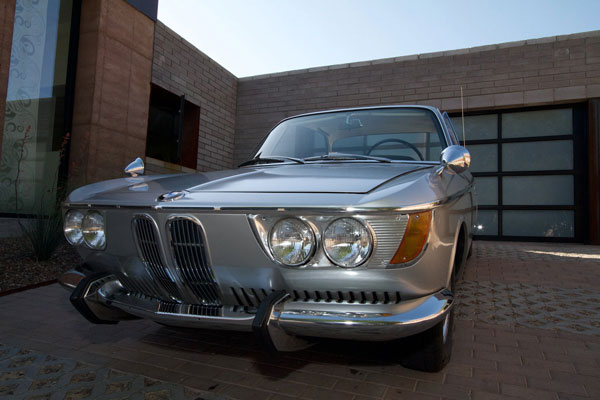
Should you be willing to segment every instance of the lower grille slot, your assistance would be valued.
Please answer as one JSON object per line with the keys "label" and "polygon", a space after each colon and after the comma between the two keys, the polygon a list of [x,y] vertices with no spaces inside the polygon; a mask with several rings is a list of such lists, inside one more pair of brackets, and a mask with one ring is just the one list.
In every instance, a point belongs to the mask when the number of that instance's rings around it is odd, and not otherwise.
{"label": "lower grille slot", "polygon": [[176,303],[172,303],[161,301],[160,300],[158,308],[158,312],[167,313],[173,313],[173,314],[178,312],[178,304]]}
{"label": "lower grille slot", "polygon": [[[324,302],[371,304],[398,304],[401,300],[399,292],[380,292],[370,291],[366,292],[340,291],[317,291],[297,290],[288,291],[291,297],[292,301],[315,302]],[[230,287],[235,299],[236,306],[249,307],[257,307],[270,291],[274,291],[274,289],[238,288]]]}
{"label": "lower grille slot", "polygon": [[256,305],[258,305],[258,299],[254,298],[253,300],[246,291],[242,288],[241,291],[247,306],[253,307]]}
{"label": "lower grille slot", "polygon": [[194,220],[184,217],[177,217],[170,220],[168,224],[168,228],[170,236],[170,245],[174,260],[182,276],[184,283],[189,286],[190,290],[194,295],[197,304],[206,306],[207,305],[218,306],[222,304],[220,299],[219,292],[212,270],[209,266],[204,243],[204,237],[200,226]]}
{"label": "lower grille slot", "polygon": [[184,314],[188,315],[209,316],[222,316],[222,306],[211,306],[192,304],[183,304],[171,302],[160,301],[158,307],[158,312],[173,314]]}
{"label": "lower grille slot", "polygon": [[190,305],[188,314],[196,315],[211,316],[220,316],[221,314],[222,306],[214,306],[194,305]]}
{"label": "lower grille slot", "polygon": [[150,282],[145,282],[140,279],[130,279],[122,275],[118,279],[126,290],[131,293],[143,293],[147,295],[155,298],[159,298],[160,294],[158,292]]}

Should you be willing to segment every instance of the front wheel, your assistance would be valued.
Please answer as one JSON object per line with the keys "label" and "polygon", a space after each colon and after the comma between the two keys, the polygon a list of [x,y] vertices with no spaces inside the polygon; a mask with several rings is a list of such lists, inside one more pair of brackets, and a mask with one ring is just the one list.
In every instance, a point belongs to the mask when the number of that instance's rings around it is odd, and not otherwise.
{"label": "front wheel", "polygon": [[404,344],[406,351],[403,355],[400,363],[405,367],[427,372],[438,372],[446,366],[450,359],[452,348],[452,338],[454,314],[454,309],[451,309],[446,315],[445,319],[426,331],[406,339]]}
{"label": "front wheel", "polygon": [[[428,372],[437,372],[443,369],[448,363],[450,359],[452,351],[452,340],[454,316],[454,307],[446,314],[444,319],[431,328],[425,331],[405,339],[403,344],[404,350],[401,359],[400,364],[408,368]],[[460,251],[456,253],[454,265],[450,279],[449,288],[452,292],[455,288],[456,276],[457,269],[464,260],[464,247]]]}

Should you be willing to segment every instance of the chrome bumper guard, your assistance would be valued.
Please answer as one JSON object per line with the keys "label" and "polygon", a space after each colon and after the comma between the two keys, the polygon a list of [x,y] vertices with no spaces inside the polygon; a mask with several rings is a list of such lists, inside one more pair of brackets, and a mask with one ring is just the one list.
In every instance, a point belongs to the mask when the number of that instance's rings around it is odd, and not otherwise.
{"label": "chrome bumper guard", "polygon": [[[315,337],[371,341],[387,341],[413,335],[426,330],[443,320],[454,304],[453,294],[448,289],[443,289],[433,294],[395,304],[377,306],[377,312],[364,311],[370,307],[361,307],[357,313],[357,304],[346,304],[348,312],[331,311],[332,303],[293,302],[285,291],[274,292],[263,301],[256,314],[235,311],[224,311],[223,316],[208,316],[160,311],[159,302],[155,299],[133,296],[126,293],[117,279],[109,275],[85,277],[81,276],[71,297],[74,305],[89,321],[99,323],[81,311],[87,309],[100,321],[115,321],[137,317],[148,318],[168,325],[209,329],[221,329],[254,332],[271,350],[286,351],[298,350],[312,345],[306,338]],[[64,283],[70,277],[69,283],[73,282],[73,271],[69,271],[59,280],[67,289],[71,286]],[[86,307],[77,306],[72,298],[77,292],[79,299]]]}

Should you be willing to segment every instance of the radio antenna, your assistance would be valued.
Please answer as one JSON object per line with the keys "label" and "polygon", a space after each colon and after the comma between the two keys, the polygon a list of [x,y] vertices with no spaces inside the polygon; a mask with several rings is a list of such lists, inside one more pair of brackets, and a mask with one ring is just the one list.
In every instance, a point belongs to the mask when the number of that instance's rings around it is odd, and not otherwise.
{"label": "radio antenna", "polygon": [[463,88],[461,85],[461,109],[462,123],[463,143],[463,147],[467,148],[466,147],[465,131],[464,112],[464,107],[463,92]]}

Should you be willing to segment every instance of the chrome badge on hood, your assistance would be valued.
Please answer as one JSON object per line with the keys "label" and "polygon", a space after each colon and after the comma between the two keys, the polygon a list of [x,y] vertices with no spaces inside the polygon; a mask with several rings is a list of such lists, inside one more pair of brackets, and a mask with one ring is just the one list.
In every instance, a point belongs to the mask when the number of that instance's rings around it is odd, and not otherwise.
{"label": "chrome badge on hood", "polygon": [[160,202],[167,202],[179,200],[185,196],[185,192],[181,191],[170,191],[172,192],[165,193],[159,196],[157,200]]}

